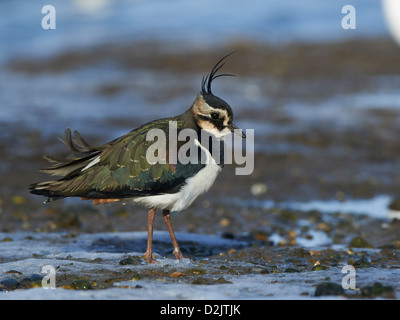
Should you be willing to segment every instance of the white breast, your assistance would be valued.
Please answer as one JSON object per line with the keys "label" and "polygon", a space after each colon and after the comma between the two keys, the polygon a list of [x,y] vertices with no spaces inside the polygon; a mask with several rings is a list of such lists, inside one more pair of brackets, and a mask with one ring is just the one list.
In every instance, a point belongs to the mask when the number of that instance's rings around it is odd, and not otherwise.
{"label": "white breast", "polygon": [[190,206],[193,201],[200,195],[208,191],[213,184],[216,178],[222,169],[216,162],[209,151],[198,142],[197,138],[194,143],[201,148],[206,155],[206,166],[195,175],[187,180],[186,184],[182,187],[180,191],[174,194],[166,194],[134,198],[134,203],[138,203],[150,207],[155,207],[159,209],[167,209],[173,211],[180,211],[185,209]]}

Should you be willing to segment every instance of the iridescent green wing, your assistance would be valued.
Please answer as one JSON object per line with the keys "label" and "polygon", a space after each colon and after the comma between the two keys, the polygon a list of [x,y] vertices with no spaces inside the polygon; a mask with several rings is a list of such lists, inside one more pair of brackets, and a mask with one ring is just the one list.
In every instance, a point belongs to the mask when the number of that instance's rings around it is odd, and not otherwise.
{"label": "iridescent green wing", "polygon": [[[177,127],[177,133],[184,128],[184,123],[178,119],[171,118],[154,121],[133,131],[128,134],[105,145],[101,154],[99,163],[88,169],[86,174],[91,176],[90,183],[91,193],[99,196],[116,197],[126,197],[140,195],[156,194],[174,192],[182,186],[187,178],[191,177],[205,166],[198,161],[193,161],[186,164],[181,163],[177,154],[172,155],[169,151],[170,120],[176,121]],[[165,132],[165,146],[158,148],[155,147],[155,142],[159,143],[159,139],[146,139],[151,129],[156,129],[158,133]],[[186,141],[177,141],[177,147],[178,151],[185,144],[190,143],[190,138]],[[162,146],[161,142],[158,146]]]}

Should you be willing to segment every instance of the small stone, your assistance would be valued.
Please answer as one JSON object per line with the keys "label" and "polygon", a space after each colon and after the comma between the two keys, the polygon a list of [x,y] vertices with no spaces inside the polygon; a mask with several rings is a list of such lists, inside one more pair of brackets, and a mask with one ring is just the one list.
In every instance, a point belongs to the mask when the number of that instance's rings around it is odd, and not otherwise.
{"label": "small stone", "polygon": [[38,288],[43,286],[42,284],[42,280],[37,280],[35,281],[31,281],[31,285],[30,283],[31,288]]}
{"label": "small stone", "polygon": [[293,268],[287,268],[283,271],[286,273],[299,273],[301,272],[297,269]]}
{"label": "small stone", "polygon": [[227,218],[222,218],[219,223],[221,227],[225,227],[229,226],[230,222],[231,221]]}
{"label": "small stone", "polygon": [[30,281],[34,282],[35,281],[41,281],[43,278],[43,276],[39,274],[33,274],[29,276]]}
{"label": "small stone", "polygon": [[251,192],[253,196],[259,196],[265,194],[268,190],[268,188],[266,184],[264,183],[256,183],[251,186]]}
{"label": "small stone", "polygon": [[19,283],[18,287],[23,288],[32,288],[32,281],[28,278],[23,278]]}
{"label": "small stone", "polygon": [[15,270],[9,270],[4,273],[9,274],[13,274],[22,275],[23,273],[19,271]]}
{"label": "small stone", "polygon": [[253,237],[257,240],[263,242],[267,242],[268,240],[268,234],[264,231],[256,231],[255,233],[254,231]]}
{"label": "small stone", "polygon": [[225,239],[234,239],[235,237],[235,235],[233,233],[229,232],[225,232],[221,234],[221,237]]}
{"label": "small stone", "polygon": [[393,199],[389,205],[389,209],[397,211],[400,211],[400,199],[394,199],[394,201]]}
{"label": "small stone", "polygon": [[17,205],[23,204],[25,203],[25,199],[24,197],[19,195],[16,195],[11,198],[13,199],[11,199],[13,204],[19,204]]}
{"label": "small stone", "polygon": [[173,273],[169,275],[169,276],[173,278],[176,278],[181,277],[186,275],[182,272],[173,272]]}
{"label": "small stone", "polygon": [[361,258],[353,263],[352,264],[354,267],[359,268],[366,268],[371,267],[371,264],[366,257],[361,257]]}
{"label": "small stone", "polygon": [[379,296],[380,297],[394,299],[396,298],[394,290],[395,289],[391,286],[384,286],[378,282],[375,282],[372,286],[368,286],[361,288],[361,294],[362,296],[371,298]]}
{"label": "small stone", "polygon": [[198,275],[202,274],[206,274],[206,270],[205,269],[197,268],[192,268],[188,270],[188,272],[194,274]]}
{"label": "small stone", "polygon": [[56,221],[56,227],[60,228],[77,227],[78,227],[80,223],[78,214],[75,212],[61,212]]}
{"label": "small stone", "polygon": [[329,282],[324,282],[319,284],[318,284],[315,291],[315,296],[334,295],[340,295],[344,294],[344,289],[339,285],[335,283]]}
{"label": "small stone", "polygon": [[70,286],[72,289],[81,290],[88,290],[93,289],[92,286],[91,282],[88,280],[83,279],[81,280],[78,279],[71,282]]}
{"label": "small stone", "polygon": [[203,277],[198,277],[198,278],[192,281],[191,284],[196,285],[208,285],[209,283],[208,279],[207,279]]}
{"label": "small stone", "polygon": [[135,257],[128,257],[119,261],[119,265],[134,265],[141,264],[142,260],[141,258]]}
{"label": "small stone", "polygon": [[232,282],[227,280],[222,277],[221,277],[217,279],[213,281],[215,281],[215,284],[232,284]]}
{"label": "small stone", "polygon": [[10,278],[5,279],[1,280],[0,284],[0,288],[3,288],[5,290],[12,290],[16,289],[19,284],[19,283],[16,279]]}
{"label": "small stone", "polygon": [[231,284],[232,282],[226,280],[222,277],[221,277],[217,279],[209,279],[202,277],[198,277],[198,278],[191,282],[191,284],[196,285],[206,285],[223,284]]}
{"label": "small stone", "polygon": [[400,240],[395,240],[394,241],[393,240],[391,244],[394,248],[399,249],[400,249]]}
{"label": "small stone", "polygon": [[283,219],[295,222],[298,220],[298,215],[295,211],[288,209],[283,209],[282,211],[281,209],[280,215]]}
{"label": "small stone", "polygon": [[373,248],[373,246],[364,239],[360,237],[356,236],[350,241],[349,246],[349,247],[354,248]]}
{"label": "small stone", "polygon": [[138,273],[134,273],[131,278],[131,281],[136,281],[141,279],[141,275]]}
{"label": "small stone", "polygon": [[320,265],[315,265],[312,269],[312,271],[316,271],[327,270],[329,269],[329,267]]}

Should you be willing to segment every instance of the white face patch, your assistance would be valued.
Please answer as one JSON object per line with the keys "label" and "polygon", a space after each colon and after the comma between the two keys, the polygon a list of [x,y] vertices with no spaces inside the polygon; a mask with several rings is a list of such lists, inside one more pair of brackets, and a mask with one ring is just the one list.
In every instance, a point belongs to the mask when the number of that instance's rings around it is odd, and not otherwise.
{"label": "white face patch", "polygon": [[231,131],[227,128],[225,128],[221,131],[214,127],[215,128],[203,128],[203,130],[212,135],[218,139],[221,139],[227,135],[231,133]]}
{"label": "white face patch", "polygon": [[[192,108],[195,116],[198,120],[198,124],[200,128],[211,134],[217,138],[221,138],[227,135],[232,132],[227,128],[229,121],[229,116],[227,110],[222,109],[214,108],[207,104],[201,95],[199,95],[196,100]],[[224,129],[220,130],[216,127],[211,116],[212,113],[217,113],[220,119],[223,119],[223,123]]]}

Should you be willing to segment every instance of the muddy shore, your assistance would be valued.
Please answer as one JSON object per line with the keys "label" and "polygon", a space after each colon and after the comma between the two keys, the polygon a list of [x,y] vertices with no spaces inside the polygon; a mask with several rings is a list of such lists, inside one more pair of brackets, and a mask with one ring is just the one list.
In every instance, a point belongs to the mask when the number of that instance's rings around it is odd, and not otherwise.
{"label": "muddy shore", "polygon": [[[192,85],[214,64],[216,58],[232,50],[239,50],[227,65],[229,72],[239,75],[233,83],[225,81],[218,87],[221,93],[232,104],[238,124],[244,128],[255,129],[255,171],[247,177],[234,175],[234,165],[227,165],[210,192],[196,201],[192,207],[173,217],[175,231],[202,234],[217,234],[223,238],[246,241],[246,247],[211,249],[207,246],[199,250],[189,243],[183,243],[182,249],[189,258],[201,260],[207,258],[213,266],[205,271],[205,280],[218,266],[221,276],[246,273],[242,265],[235,270],[234,261],[254,264],[257,273],[285,272],[289,267],[300,272],[310,271],[316,265],[333,268],[365,258],[363,268],[400,269],[400,220],[380,218],[346,212],[325,213],[318,210],[305,211],[279,207],[279,203],[292,201],[370,199],[383,194],[392,197],[392,208],[397,209],[400,180],[400,110],[396,99],[381,104],[368,96],[380,92],[395,91],[400,83],[400,49],[390,39],[366,39],[327,44],[302,43],[274,46],[251,42],[236,42],[211,50],[190,49],[179,52],[172,50],[166,44],[145,42],[135,44],[117,43],[45,58],[16,57],[1,68],[10,74],[35,80],[47,77],[54,80],[109,65],[125,74],[138,72],[161,73],[163,80],[170,79],[171,84],[165,83],[158,88],[153,76],[145,83],[105,78],[87,89],[91,94],[111,103],[127,93],[139,92],[154,110],[163,110],[163,103],[180,102],[185,111],[184,101],[191,102],[197,92]],[[24,121],[0,122],[0,171],[2,178],[0,189],[0,231],[11,235],[15,232],[66,232],[72,234],[145,231],[146,212],[143,208],[119,205],[93,206],[86,202],[60,201],[44,205],[41,198],[31,196],[27,190],[28,184],[48,178],[37,170],[47,165],[40,154],[62,155],[64,151],[56,137],[62,136],[64,126],[49,133],[52,117],[50,112],[42,115],[43,123],[28,123]],[[142,123],[143,117],[150,121],[151,114],[139,118],[132,112],[123,117],[114,115],[110,108],[110,116],[90,123],[85,138],[95,145],[112,140],[118,132],[131,130]],[[311,239],[320,231],[334,244],[350,249],[366,248],[364,253],[345,253],[322,246],[312,255],[310,249],[304,249],[297,238]],[[192,271],[185,271],[187,282],[196,280]],[[388,298],[398,297],[400,288],[396,285]],[[166,230],[160,218],[156,220],[155,229]],[[354,96],[362,97],[357,108],[352,106]],[[70,284],[78,275],[70,275],[64,285]],[[269,239],[274,233],[280,236],[279,243]],[[161,255],[169,255],[168,249],[161,249]],[[278,205],[265,206],[267,200]],[[63,100],[73,93],[66,91]],[[56,124],[63,125],[63,121],[55,120]],[[390,279],[381,283],[388,285]]]}

